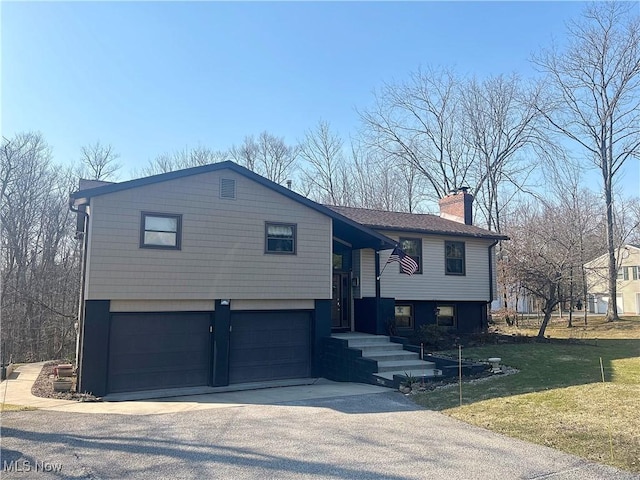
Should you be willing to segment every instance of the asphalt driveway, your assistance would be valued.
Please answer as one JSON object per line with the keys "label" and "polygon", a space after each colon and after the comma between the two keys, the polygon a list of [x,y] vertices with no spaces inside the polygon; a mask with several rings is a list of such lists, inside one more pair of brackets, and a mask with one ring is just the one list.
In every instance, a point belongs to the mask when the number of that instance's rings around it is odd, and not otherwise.
{"label": "asphalt driveway", "polygon": [[290,402],[274,405],[248,405],[156,415],[127,415],[68,413],[51,411],[5,412],[2,417],[2,478],[68,479],[291,479],[517,479],[630,479],[639,477],[549,449],[508,438],[456,421],[438,413],[421,409],[396,392],[383,393]]}

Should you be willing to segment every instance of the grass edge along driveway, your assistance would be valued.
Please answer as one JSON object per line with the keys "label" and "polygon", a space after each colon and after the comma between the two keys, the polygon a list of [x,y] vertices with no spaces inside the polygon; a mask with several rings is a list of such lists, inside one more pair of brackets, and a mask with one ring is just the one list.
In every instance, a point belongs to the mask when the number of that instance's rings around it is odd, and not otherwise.
{"label": "grass edge along driveway", "polygon": [[[513,437],[546,446],[640,474],[640,332],[640,319],[634,318],[606,325],[601,319],[590,319],[590,326],[567,329],[563,321],[557,321],[547,332],[551,338],[551,343],[532,343],[491,345],[463,350],[463,357],[482,360],[495,356],[501,357],[503,364],[519,369],[520,373],[471,384],[463,383],[463,406],[459,407],[459,388],[447,388],[412,396],[413,401],[425,407],[478,426]],[[579,344],[554,343],[553,338],[580,338]],[[535,325],[529,329],[525,326],[516,333],[535,334]],[[603,362],[606,383],[601,382],[600,357]]]}

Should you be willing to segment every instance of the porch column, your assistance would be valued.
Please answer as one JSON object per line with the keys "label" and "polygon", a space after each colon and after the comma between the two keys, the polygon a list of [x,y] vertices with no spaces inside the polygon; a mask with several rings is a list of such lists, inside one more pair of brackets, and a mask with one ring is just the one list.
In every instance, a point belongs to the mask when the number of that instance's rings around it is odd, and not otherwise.
{"label": "porch column", "polygon": [[380,282],[380,260],[379,255],[380,251],[379,250],[375,250],[375,293],[376,299],[379,299],[381,295]]}

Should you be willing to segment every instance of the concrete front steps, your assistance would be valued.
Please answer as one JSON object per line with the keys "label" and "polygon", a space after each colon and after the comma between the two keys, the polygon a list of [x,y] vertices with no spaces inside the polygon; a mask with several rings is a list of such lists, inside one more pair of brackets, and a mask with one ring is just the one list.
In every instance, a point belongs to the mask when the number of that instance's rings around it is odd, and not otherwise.
{"label": "concrete front steps", "polygon": [[349,349],[357,349],[361,351],[363,357],[377,362],[377,372],[373,373],[375,383],[390,387],[396,387],[398,383],[398,377],[403,378],[408,375],[418,378],[433,377],[440,373],[435,367],[435,363],[420,360],[419,354],[404,350],[402,344],[391,342],[390,337],[356,332],[332,334],[332,337],[347,340]]}

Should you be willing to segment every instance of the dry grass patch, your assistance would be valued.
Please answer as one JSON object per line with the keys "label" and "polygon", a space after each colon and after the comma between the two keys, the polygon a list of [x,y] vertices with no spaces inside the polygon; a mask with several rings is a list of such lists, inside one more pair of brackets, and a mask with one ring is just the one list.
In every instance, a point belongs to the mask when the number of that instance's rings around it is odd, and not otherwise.
{"label": "dry grass patch", "polygon": [[30,411],[37,410],[37,408],[35,407],[19,405],[4,403],[0,403],[0,412],[15,411]]}
{"label": "dry grass patch", "polygon": [[[567,328],[568,317],[566,313],[563,318],[555,317],[551,320],[544,334],[552,338],[584,340],[591,341],[598,339],[627,339],[631,338],[640,339],[640,316],[626,316],[615,322],[606,322],[603,317],[588,317],[588,323],[585,327],[582,316],[574,315],[572,328]],[[541,318],[526,318],[518,320],[518,326],[510,327],[506,325],[499,326],[499,331],[503,333],[536,336],[540,327]]]}

